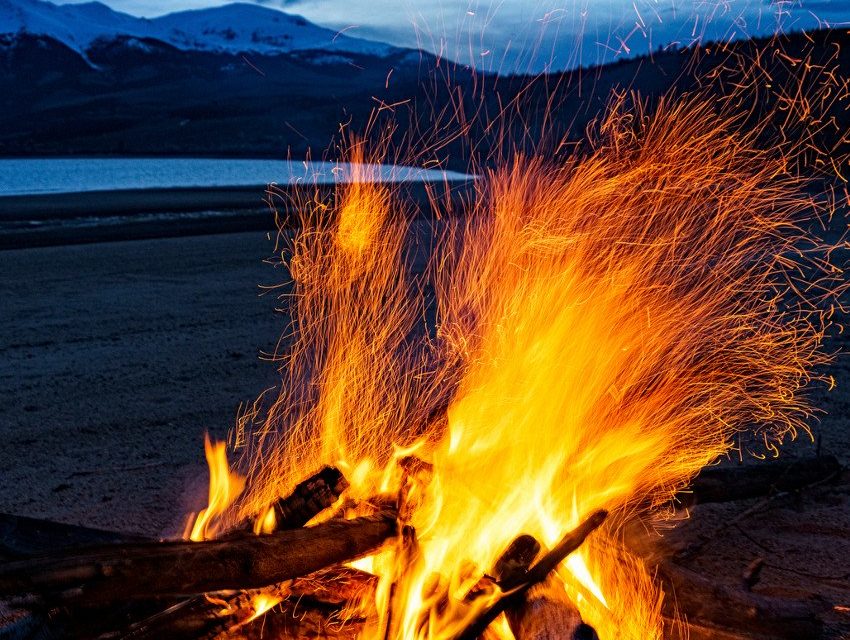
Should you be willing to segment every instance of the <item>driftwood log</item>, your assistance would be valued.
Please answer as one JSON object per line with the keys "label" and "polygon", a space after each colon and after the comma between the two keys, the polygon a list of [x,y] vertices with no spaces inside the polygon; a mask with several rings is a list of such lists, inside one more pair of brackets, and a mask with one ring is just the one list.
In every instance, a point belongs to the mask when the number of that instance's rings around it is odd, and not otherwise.
{"label": "driftwood log", "polygon": [[336,564],[359,557],[375,550],[396,533],[396,516],[392,512],[349,521],[328,522],[310,528],[281,531],[265,536],[247,535],[220,541],[143,543],[110,545],[70,552],[65,551],[19,560],[0,566],[0,595],[35,593],[68,601],[104,603],[161,595],[194,594],[230,589],[261,588],[281,581],[299,577]]}
{"label": "driftwood log", "polygon": [[150,541],[150,539],[143,536],[116,532],[60,523],[10,514],[0,514],[0,561],[9,561],[43,553],[53,552],[59,549],[79,548],[85,546]]}
{"label": "driftwood log", "polygon": [[765,496],[780,492],[796,491],[812,485],[828,482],[839,477],[843,468],[834,456],[817,457],[794,459],[780,459],[736,466],[714,466],[703,469],[688,489],[677,494],[677,501],[684,506],[691,506],[695,504],[728,502]]}
{"label": "driftwood log", "polygon": [[[699,633],[690,637],[699,637],[702,629],[702,637],[744,637],[754,640],[817,640],[823,636],[823,625],[821,616],[828,607],[820,601],[802,601],[768,596],[715,583],[692,571],[671,563],[662,563],[657,568],[657,575],[665,592],[664,613],[671,620],[681,616],[690,628]],[[675,633],[675,625],[671,625],[671,636],[678,637]]]}

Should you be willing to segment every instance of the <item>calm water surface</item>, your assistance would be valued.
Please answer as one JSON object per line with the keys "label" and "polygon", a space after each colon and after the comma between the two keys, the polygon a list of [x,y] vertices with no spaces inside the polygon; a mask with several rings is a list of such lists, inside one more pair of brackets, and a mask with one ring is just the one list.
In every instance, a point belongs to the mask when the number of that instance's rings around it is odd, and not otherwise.
{"label": "calm water surface", "polygon": [[[352,167],[344,163],[273,160],[171,158],[36,158],[32,159],[0,159],[0,195],[24,195],[126,189],[246,186],[307,182],[324,184],[350,180]],[[461,180],[467,178],[463,174],[401,166],[375,165],[378,179],[386,182]]]}

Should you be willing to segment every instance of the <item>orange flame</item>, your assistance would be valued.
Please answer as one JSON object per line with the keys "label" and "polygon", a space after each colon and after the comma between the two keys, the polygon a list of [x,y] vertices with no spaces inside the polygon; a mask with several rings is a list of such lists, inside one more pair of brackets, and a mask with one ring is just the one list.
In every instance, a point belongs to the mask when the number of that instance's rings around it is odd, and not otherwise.
{"label": "orange flame", "polygon": [[[827,206],[801,191],[803,183],[787,173],[788,158],[757,146],[758,129],[745,130],[698,98],[662,102],[654,114],[619,102],[605,115],[586,155],[558,163],[539,156],[521,156],[483,176],[469,216],[442,219],[429,266],[423,269],[415,249],[428,235],[385,186],[367,179],[338,191],[336,203],[308,202],[301,211],[303,227],[284,252],[293,278],[291,351],[286,356],[281,394],[270,412],[251,457],[251,490],[238,506],[242,517],[258,514],[311,470],[330,462],[345,470],[354,502],[387,492],[401,494],[405,518],[418,534],[416,558],[390,549],[369,559],[369,567],[381,577],[376,604],[383,616],[365,636],[429,640],[453,637],[497,592],[469,604],[464,598],[515,535],[528,532],[548,546],[596,508],[613,512],[608,525],[558,569],[566,588],[584,617],[605,639],[661,639],[660,594],[641,561],[622,546],[619,527],[634,508],[655,509],[669,502],[702,467],[731,450],[734,434],[755,428],[769,450],[804,431],[810,410],[805,393],[817,367],[828,361],[820,346],[843,275],[818,240],[800,227]],[[412,453],[431,464],[431,471],[412,480],[399,461]],[[492,630],[507,638],[504,623]]]}
{"label": "orange flame", "polygon": [[231,472],[227,461],[226,446],[224,442],[212,443],[207,434],[205,438],[205,454],[210,474],[208,506],[200,512],[195,520],[188,538],[193,541],[202,541],[215,536],[216,529],[213,525],[214,519],[222,513],[232,504],[242,491],[245,485],[245,479],[237,474]]}
{"label": "orange flame", "polygon": [[246,620],[245,624],[259,618],[278,604],[283,601],[283,597],[278,595],[273,595],[262,593],[256,595],[252,597],[251,605],[253,612],[251,616]]}

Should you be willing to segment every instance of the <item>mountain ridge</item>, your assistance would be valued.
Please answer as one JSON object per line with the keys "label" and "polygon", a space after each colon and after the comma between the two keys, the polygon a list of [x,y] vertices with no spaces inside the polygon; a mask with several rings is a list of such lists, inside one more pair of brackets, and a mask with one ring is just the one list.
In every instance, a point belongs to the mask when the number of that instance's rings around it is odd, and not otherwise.
{"label": "mountain ridge", "polygon": [[[386,56],[312,49],[266,54],[241,54],[228,51],[186,50],[155,39],[123,36],[94,42],[84,56],[56,39],[24,33],[0,35],[0,157],[95,155],[99,156],[315,157],[339,142],[341,132],[375,130],[374,109],[397,119],[392,140],[402,149],[433,149],[447,168],[467,171],[472,139],[477,154],[499,153],[501,127],[489,127],[489,123],[509,112],[525,145],[526,132],[557,125],[556,135],[575,141],[583,140],[589,124],[603,112],[613,95],[636,90],[647,100],[674,92],[705,91],[701,78],[719,77],[712,90],[722,93],[721,80],[736,81],[729,73],[715,74],[716,69],[743,64],[749,74],[750,62],[758,59],[775,87],[797,86],[796,60],[810,59],[814,65],[805,82],[813,82],[819,65],[838,66],[835,78],[850,78],[850,30],[824,30],[782,36],[779,43],[772,40],[739,41],[689,50],[668,50],[607,65],[531,77],[485,75],[421,51],[398,49]],[[837,99],[823,119],[828,144],[843,148],[850,143],[842,133],[850,130],[850,101]],[[461,137],[446,122],[456,114],[472,128]],[[784,112],[775,102],[762,107]],[[430,147],[435,137],[449,141]]]}
{"label": "mountain ridge", "polygon": [[98,43],[123,38],[157,40],[181,50],[271,55],[306,50],[318,50],[385,57],[403,50],[385,43],[352,37],[317,25],[300,16],[244,2],[236,2],[218,7],[175,12],[154,18],[143,18],[116,11],[97,1],[75,4],[57,4],[44,0],[0,0],[0,35],[11,36],[24,34],[52,38],[88,59],[88,51]]}

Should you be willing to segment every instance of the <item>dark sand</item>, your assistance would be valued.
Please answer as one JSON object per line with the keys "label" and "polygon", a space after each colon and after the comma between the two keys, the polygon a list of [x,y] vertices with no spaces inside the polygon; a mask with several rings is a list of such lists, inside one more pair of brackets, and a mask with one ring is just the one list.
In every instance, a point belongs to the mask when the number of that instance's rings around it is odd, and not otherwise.
{"label": "dark sand", "polygon": [[[101,242],[274,230],[276,226],[275,211],[284,223],[293,188],[287,185],[259,185],[252,186],[139,189],[32,195],[0,196],[0,250]],[[413,182],[401,186],[405,198],[424,212],[428,210],[425,182]],[[432,193],[438,193],[445,187],[454,195],[465,193],[473,186],[471,182],[457,181],[429,185]],[[319,192],[328,196],[332,186],[320,185]]]}
{"label": "dark sand", "polygon": [[241,401],[249,401],[274,381],[274,365],[259,360],[260,350],[272,351],[284,325],[283,316],[274,313],[274,295],[260,296],[258,285],[284,276],[262,261],[274,248],[264,233],[239,234],[86,245],[0,252],[0,399],[0,431],[2,435],[0,511],[156,535],[178,528],[190,503],[205,499],[204,431],[224,438]]}
{"label": "dark sand", "polygon": [[275,227],[274,216],[267,201],[273,201],[280,206],[280,198],[271,197],[264,184],[252,187],[230,187],[139,189],[14,196],[0,196],[0,250],[98,242],[147,239],[271,229]]}
{"label": "dark sand", "polygon": [[253,208],[262,203],[266,185],[251,186],[130,189],[25,195],[12,195],[0,196],[0,219],[24,219],[28,220],[78,216],[115,216],[166,211],[179,211],[184,212],[204,210]]}
{"label": "dark sand", "polygon": [[[275,381],[274,365],[259,360],[259,352],[272,350],[286,320],[274,311],[274,295],[260,296],[258,285],[284,281],[286,275],[261,262],[273,249],[264,233],[237,234],[96,244],[0,252],[0,399],[3,481],[0,485],[0,511],[151,535],[170,534],[179,529],[187,511],[205,501],[206,481],[202,442],[205,430],[222,438],[233,423],[240,402],[249,401]],[[757,556],[767,560],[760,589],[800,597],[817,592],[833,603],[850,604],[850,480],[846,475],[839,486],[809,490],[798,496],[694,508],[691,519],[665,535],[667,545],[692,549],[688,563],[718,580],[736,584],[744,568]],[[850,372],[846,358],[831,368],[838,385],[834,392],[819,394],[818,405],[829,412],[814,426],[823,452],[837,455],[844,465],[850,464]],[[850,638],[850,615],[834,613],[829,638]],[[801,440],[787,452],[813,454],[816,446]]]}

